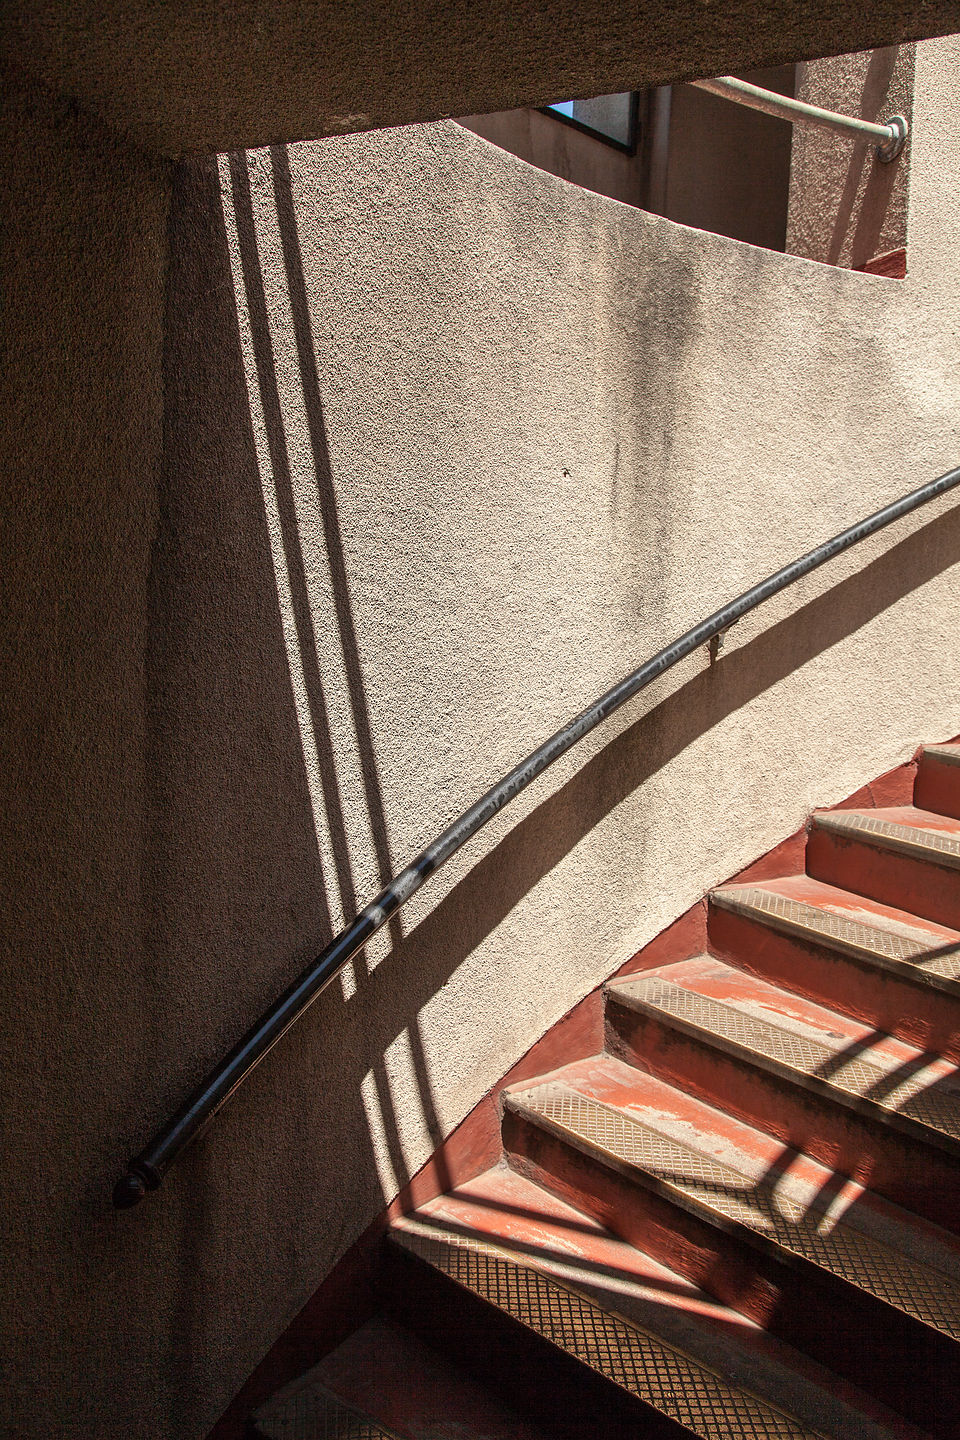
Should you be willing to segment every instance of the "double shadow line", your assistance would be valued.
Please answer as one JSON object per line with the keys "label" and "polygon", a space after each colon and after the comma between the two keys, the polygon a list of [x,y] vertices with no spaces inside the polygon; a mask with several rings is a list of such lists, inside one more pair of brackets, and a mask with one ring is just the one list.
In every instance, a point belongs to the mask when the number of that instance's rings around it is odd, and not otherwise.
{"label": "double shadow line", "polygon": [[[257,376],[275,490],[295,628],[311,722],[315,737],[322,790],[341,906],[345,916],[352,919],[359,907],[344,810],[336,770],[334,744],[319,657],[319,647],[300,532],[254,217],[254,207],[246,154],[230,156],[230,175],[239,254]],[[326,555],[372,843],[381,888],[395,873],[352,607],[315,351],[308,291],[286,146],[273,146],[270,151],[274,198]],[[372,1046],[371,1071],[392,1165],[402,1187],[410,1178],[400,1142],[383,1053]],[[407,1023],[409,1051],[425,1126],[435,1148],[443,1138],[416,1013]],[[394,951],[403,941],[401,918],[396,915],[389,924]],[[324,895],[325,943],[334,933],[329,905]],[[368,981],[370,972],[357,965],[355,975],[358,991]]]}
{"label": "double shadow line", "polygon": [[[303,258],[293,200],[292,183],[286,146],[273,146],[270,151],[273,175],[273,191],[293,322],[293,328],[320,507],[323,532],[355,734],[361,763],[361,775],[380,884],[386,886],[394,872],[358,646],[332,473],[313,338]],[[391,938],[396,945],[402,938],[399,915],[389,921]],[[349,916],[357,911],[356,897],[351,877]]]}

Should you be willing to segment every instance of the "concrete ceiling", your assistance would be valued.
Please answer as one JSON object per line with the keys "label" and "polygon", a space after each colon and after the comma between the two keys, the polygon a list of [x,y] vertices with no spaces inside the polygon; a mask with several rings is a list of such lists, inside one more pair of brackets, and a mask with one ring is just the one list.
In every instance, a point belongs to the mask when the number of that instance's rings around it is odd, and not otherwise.
{"label": "concrete ceiling", "polygon": [[7,4],[0,20],[0,41],[9,59],[152,149],[171,155],[195,151],[217,151],[611,92],[960,31],[960,0],[814,0],[537,0],[265,0],[23,0]]}

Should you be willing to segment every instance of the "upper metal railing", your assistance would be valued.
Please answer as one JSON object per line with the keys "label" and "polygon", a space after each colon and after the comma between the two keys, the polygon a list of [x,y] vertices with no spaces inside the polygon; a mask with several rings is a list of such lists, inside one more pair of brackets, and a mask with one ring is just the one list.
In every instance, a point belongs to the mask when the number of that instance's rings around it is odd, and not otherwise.
{"label": "upper metal railing", "polygon": [[844,115],[785,96],[731,76],[724,76],[690,82],[697,87],[768,114],[796,123],[826,128],[848,136],[872,139],[877,148],[877,159],[886,162],[893,161],[901,151],[908,135],[908,123],[902,115],[895,115],[882,124]]}
{"label": "upper metal railing", "polygon": [[515,797],[580,740],[644,688],[691,653],[717,637],[752,610],[837,555],[960,484],[960,467],[943,475],[880,510],[781,569],[686,632],[586,708],[511,771],[422,851],[316,958],[189,1096],[184,1105],[129,1164],[128,1173],[115,1186],[113,1200],[118,1209],[136,1205],[148,1190],[157,1188],[167,1170],[190,1142],[198,1137],[254,1068],[348,962],[359,953],[367,942],[458,850]]}

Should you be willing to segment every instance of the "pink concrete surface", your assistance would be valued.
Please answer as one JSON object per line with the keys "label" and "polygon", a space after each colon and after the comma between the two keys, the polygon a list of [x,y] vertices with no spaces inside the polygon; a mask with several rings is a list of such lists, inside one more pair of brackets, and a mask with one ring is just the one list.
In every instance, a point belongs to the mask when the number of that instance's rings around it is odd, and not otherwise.
{"label": "pink concrete surface", "polygon": [[960,818],[917,807],[913,805],[879,807],[870,812],[875,818],[886,820],[898,824],[936,831],[952,836],[960,836]]}
{"label": "pink concrete surface", "polygon": [[901,933],[908,931],[929,939],[929,952],[960,945],[960,932],[925,919],[891,905],[883,904],[824,883],[802,873],[769,880],[764,884],[764,888],[787,898],[819,907],[830,913],[867,924],[876,924]]}
{"label": "pink concrete surface", "polygon": [[[915,803],[927,809],[935,810],[954,817],[960,817],[960,763],[952,763],[948,758],[934,751],[925,751],[921,759],[914,792]],[[960,744],[951,744],[948,748],[955,751],[960,758]]]}
{"label": "pink concrete surface", "polygon": [[[642,1183],[625,1167],[566,1140],[545,1121],[523,1111],[509,1114],[504,1134],[524,1174],[570,1201],[589,1206],[595,1218],[672,1270],[677,1271],[773,1335],[919,1423],[929,1425],[934,1378],[955,1363],[955,1345],[950,1339],[817,1265],[773,1247],[750,1232],[713,1219],[705,1212],[677,1202],[669,1192]],[[839,1434],[859,1433],[850,1427]]]}
{"label": "pink concrete surface", "polygon": [[906,277],[907,271],[907,251],[905,247],[899,247],[874,257],[860,265],[853,267],[863,273],[877,275],[889,278],[902,279]]}
{"label": "pink concrete surface", "polygon": [[[730,1318],[731,1312],[687,1279],[657,1262],[653,1257],[623,1241],[588,1215],[503,1164],[475,1178],[448,1194],[434,1198],[411,1218],[438,1222],[451,1233],[471,1236],[497,1244],[523,1262],[539,1266],[573,1264],[611,1276],[618,1276],[661,1294],[668,1293],[679,1307],[697,1315]],[[740,1316],[736,1316],[737,1326],[750,1325]]]}
{"label": "pink concrete surface", "polygon": [[615,1003],[611,1008],[610,1044],[631,1065],[654,1073],[661,1082],[770,1137],[786,1156],[803,1153],[836,1174],[847,1177],[938,1226],[954,1229],[960,1220],[955,1200],[959,1172],[956,1157],[914,1135],[896,1132],[886,1119],[848,1107],[674,1029],[669,1024]]}
{"label": "pink concrete surface", "polygon": [[[774,1402],[819,1414],[833,1405],[854,1407],[862,1421],[878,1422],[890,1436],[920,1440],[918,1432],[851,1385],[775,1337],[741,1313],[725,1305],[678,1272],[617,1237],[582,1212],[517,1172],[500,1165],[427,1204],[409,1220],[422,1220],[451,1232],[489,1241],[521,1263],[535,1265],[659,1334],[665,1341]],[[834,1433],[846,1433],[843,1421]],[[863,1433],[873,1435],[869,1422]]]}
{"label": "pink concrete surface", "polygon": [[[879,1031],[888,1031],[911,1045],[960,1061],[960,998],[935,985],[928,986],[920,974],[913,975],[839,953],[826,942],[784,934],[761,920],[711,905],[707,932],[710,950],[750,972],[849,1015]],[[960,932],[800,874],[763,882],[773,892],[867,924],[885,922],[919,937],[932,955],[953,950],[960,942]]]}
{"label": "pink concrete surface", "polygon": [[[599,1056],[564,1068],[543,1079],[559,1082],[602,1103],[625,1111],[629,1116],[730,1167],[751,1184],[772,1185],[799,1200],[816,1214],[828,1207],[831,1215],[871,1211],[904,1236],[907,1232],[891,1206],[846,1174],[838,1173],[797,1148],[658,1078],[609,1056]],[[932,1227],[925,1231],[945,1261],[960,1274],[960,1240]]]}
{"label": "pink concrete surface", "polygon": [[956,1089],[960,1105],[960,1067],[948,1060],[932,1057],[922,1050],[797,993],[775,985],[711,955],[705,954],[645,972],[789,1031],[807,1036],[839,1053],[866,1059],[889,1071],[895,1068],[923,1069],[931,1084],[938,1082]]}

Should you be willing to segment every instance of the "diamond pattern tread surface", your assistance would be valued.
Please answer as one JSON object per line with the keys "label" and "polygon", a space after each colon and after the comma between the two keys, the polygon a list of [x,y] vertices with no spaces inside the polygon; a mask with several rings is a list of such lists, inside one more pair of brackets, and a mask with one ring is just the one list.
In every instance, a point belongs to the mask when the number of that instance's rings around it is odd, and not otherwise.
{"label": "diamond pattern tread surface", "polygon": [[737,1388],[653,1334],[604,1309],[585,1296],[531,1266],[520,1263],[500,1248],[476,1238],[429,1233],[429,1227],[409,1223],[393,1231],[393,1241],[622,1388],[701,1437],[728,1437],[732,1440],[822,1440],[821,1436],[775,1408]]}
{"label": "diamond pattern tread surface", "polygon": [[579,1138],[628,1167],[653,1177],[662,1189],[686,1200],[701,1213],[730,1220],[867,1292],[926,1325],[960,1342],[960,1287],[947,1276],[840,1222],[828,1222],[771,1186],[755,1180],[613,1108],[600,1103],[561,1084],[549,1083],[508,1095],[508,1105],[543,1117],[560,1131]]}
{"label": "diamond pattern tread surface", "polygon": [[930,976],[951,982],[960,981],[960,938],[945,930],[943,944],[937,944],[934,932],[896,922],[868,923],[848,915],[759,886],[728,886],[711,892],[711,903],[745,916],[759,920],[776,930],[862,958],[891,962],[908,968],[919,978]]}
{"label": "diamond pattern tread surface", "polygon": [[343,1404],[317,1382],[309,1381],[292,1392],[278,1396],[254,1415],[255,1434],[267,1440],[398,1440],[398,1435]]}
{"label": "diamond pattern tread surface", "polygon": [[829,811],[816,814],[813,821],[817,827],[845,838],[860,839],[875,846],[960,871],[960,832],[923,824],[918,811],[916,821],[907,822],[881,811]]}
{"label": "diamond pattern tread surface", "polygon": [[610,988],[614,996],[638,1001],[646,1008],[684,1022],[686,1027],[723,1038],[749,1056],[759,1054],[803,1075],[813,1077],[847,1094],[871,1100],[885,1110],[913,1119],[939,1133],[960,1141],[960,1092],[952,1094],[930,1088],[922,1063],[912,1073],[861,1054],[846,1056],[842,1045],[831,1046],[777,1026],[734,1007],[656,976],[631,980]]}

